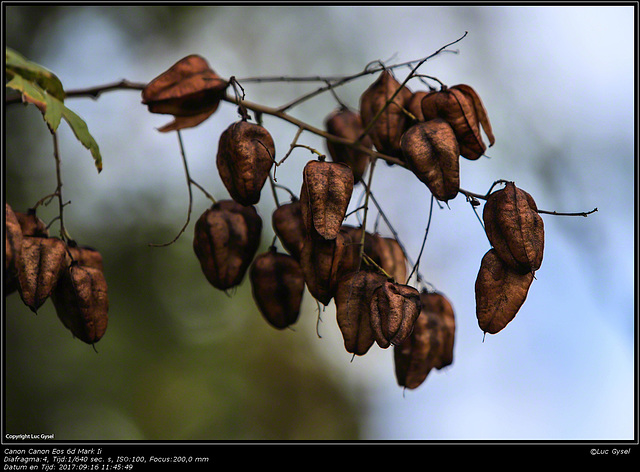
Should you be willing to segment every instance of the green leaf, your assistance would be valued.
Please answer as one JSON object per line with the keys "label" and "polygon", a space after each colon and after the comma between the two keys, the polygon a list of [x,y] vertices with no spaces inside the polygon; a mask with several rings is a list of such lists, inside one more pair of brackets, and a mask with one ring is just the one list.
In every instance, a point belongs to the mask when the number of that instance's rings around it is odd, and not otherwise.
{"label": "green leaf", "polygon": [[26,102],[34,104],[41,112],[47,125],[52,132],[56,131],[63,117],[67,123],[68,123],[77,139],[90,151],[94,159],[97,170],[101,173],[102,167],[102,160],[98,144],[90,133],[84,120],[71,110],[65,106],[63,102],[57,98],[51,95],[37,84],[20,75],[12,74],[11,80],[5,86],[21,92],[23,98]]}
{"label": "green leaf", "polygon": [[35,83],[51,95],[60,100],[63,101],[66,96],[61,82],[57,76],[50,71],[36,63],[30,61],[15,51],[10,48],[5,48],[5,59],[6,57],[5,69],[8,75],[15,74]]}
{"label": "green leaf", "polygon": [[84,120],[67,107],[63,105],[62,110],[62,116],[69,125],[77,139],[88,149],[89,149],[94,159],[98,172],[102,172],[102,160],[98,145],[97,143],[90,133]]}

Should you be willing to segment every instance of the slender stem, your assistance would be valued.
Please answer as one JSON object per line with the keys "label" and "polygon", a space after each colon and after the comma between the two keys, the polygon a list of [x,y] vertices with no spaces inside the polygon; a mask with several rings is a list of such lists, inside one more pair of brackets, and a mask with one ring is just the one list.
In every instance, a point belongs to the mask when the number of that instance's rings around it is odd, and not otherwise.
{"label": "slender stem", "polygon": [[275,186],[274,178],[271,175],[271,173],[268,174],[269,177],[270,185],[275,203],[276,207],[280,207],[280,205]]}
{"label": "slender stem", "polygon": [[60,236],[62,240],[69,240],[70,238],[66,230],[64,223],[63,209],[65,205],[63,201],[62,190],[63,185],[61,175],[61,161],[59,151],[57,132],[53,131],[52,133],[53,139],[54,155],[56,166],[56,171],[57,187],[54,195],[58,195],[60,228]]}
{"label": "slender stem", "polygon": [[364,209],[363,221],[362,226],[362,232],[359,251],[359,256],[358,271],[360,270],[365,248],[366,224],[367,223],[368,209],[372,180],[377,160],[373,159],[370,166],[369,175],[369,179],[366,188],[365,200],[363,205]]}
{"label": "slender stem", "polygon": [[190,221],[190,215],[191,217],[193,199],[192,190],[191,186],[193,182],[190,176],[189,170],[183,143],[181,135],[180,130],[177,130],[177,134],[186,178],[188,191],[189,200],[187,216],[185,223],[177,235],[170,241],[166,243],[159,244],[155,244],[151,243],[149,245],[153,247],[165,247],[170,245],[174,243],[182,234],[186,229]]}
{"label": "slender stem", "polygon": [[[407,278],[406,284],[408,284],[410,279],[417,270],[417,266],[418,267],[425,247],[426,241],[428,235],[433,213],[434,196],[432,194],[431,199],[428,221],[427,225],[421,246],[419,254],[411,272]],[[418,275],[418,281],[422,280]]]}

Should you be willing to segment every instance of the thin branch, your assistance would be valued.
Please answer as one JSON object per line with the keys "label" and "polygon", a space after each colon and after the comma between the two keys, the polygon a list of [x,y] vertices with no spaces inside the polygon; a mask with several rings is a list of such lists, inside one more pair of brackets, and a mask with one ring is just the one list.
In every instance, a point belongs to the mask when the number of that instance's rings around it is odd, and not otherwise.
{"label": "thin branch", "polygon": [[277,110],[284,112],[295,106],[328,90],[345,84],[361,77],[381,71],[384,69],[389,69],[406,66],[418,62],[421,64],[436,56],[450,46],[462,40],[469,32],[465,32],[460,38],[447,44],[428,56],[418,61],[414,60],[388,66],[381,65],[377,68],[369,69],[367,65],[363,71],[350,76],[339,78],[339,80],[331,80],[331,78],[323,78],[323,81],[328,82],[335,82],[327,85],[305,95],[284,106],[281,107]]}

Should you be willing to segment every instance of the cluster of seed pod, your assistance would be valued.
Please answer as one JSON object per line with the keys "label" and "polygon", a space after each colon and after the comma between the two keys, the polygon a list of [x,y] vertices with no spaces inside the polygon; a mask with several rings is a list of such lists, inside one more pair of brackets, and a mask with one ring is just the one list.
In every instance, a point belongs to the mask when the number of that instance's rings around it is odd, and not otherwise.
{"label": "cluster of seed pod", "polygon": [[[353,141],[359,139],[362,146],[402,160],[406,165],[430,190],[436,199],[447,202],[458,194],[460,183],[459,156],[476,161],[487,149],[481,134],[481,127],[489,138],[489,146],[493,145],[495,140],[487,113],[481,100],[473,88],[464,84],[448,87],[444,86],[438,91],[412,91],[405,85],[398,82],[388,70],[384,70],[375,82],[369,86],[361,96],[359,113],[342,107],[329,115],[325,121],[328,133]],[[365,171],[369,161],[368,154],[343,145],[328,143],[329,152],[334,161],[347,163],[353,168],[357,183]]]}
{"label": "cluster of seed pod", "polygon": [[475,285],[476,301],[476,310],[479,326],[486,333],[494,334],[502,330],[515,316],[525,301],[535,273],[541,266],[544,248],[544,225],[535,202],[529,193],[515,186],[514,182],[507,182],[504,188],[490,194],[484,207],[483,218],[486,233],[492,247],[483,257]]}
{"label": "cluster of seed pod", "polygon": [[[231,199],[220,201],[204,212],[195,224],[193,247],[207,281],[222,291],[238,286],[249,272],[253,298],[268,324],[280,330],[297,323],[305,287],[322,306],[335,302],[337,323],[343,337],[345,349],[355,355],[364,355],[375,343],[383,350],[393,345],[397,382],[407,388],[417,388],[431,371],[453,363],[454,313],[450,303],[440,292],[421,292],[407,283],[407,259],[398,241],[344,223],[355,185],[362,182],[372,160],[372,150],[400,160],[427,187],[435,198],[446,203],[460,193],[460,157],[477,161],[487,150],[481,131],[486,135],[490,147],[496,141],[483,103],[474,89],[464,84],[414,92],[396,80],[391,72],[385,69],[361,96],[358,112],[342,106],[325,117],[326,131],[341,140],[326,139],[330,162],[323,155],[305,164],[299,196],[276,208],[271,219],[273,230],[285,251],[279,251],[273,243],[266,252],[257,255],[263,224],[256,207],[268,176],[277,161],[273,138],[261,124],[251,123],[247,113],[241,113],[243,119],[230,125],[220,136],[215,166]],[[477,318],[482,331],[496,333],[516,315],[543,256],[543,227],[532,197],[511,185],[488,196],[483,216],[491,247],[483,259],[476,283]],[[161,131],[193,126],[215,111],[229,83],[218,76],[200,56],[188,56],[149,83],[142,95],[151,112],[173,114],[176,121]]]}
{"label": "cluster of seed pod", "polygon": [[4,290],[6,295],[17,292],[26,306],[35,313],[50,297],[61,322],[77,338],[88,344],[94,344],[102,338],[107,328],[109,304],[101,254],[93,248],[77,245],[76,241],[65,241],[55,237],[51,237],[44,222],[31,210],[25,213],[14,211],[7,202],[5,214],[5,253],[6,257]]}

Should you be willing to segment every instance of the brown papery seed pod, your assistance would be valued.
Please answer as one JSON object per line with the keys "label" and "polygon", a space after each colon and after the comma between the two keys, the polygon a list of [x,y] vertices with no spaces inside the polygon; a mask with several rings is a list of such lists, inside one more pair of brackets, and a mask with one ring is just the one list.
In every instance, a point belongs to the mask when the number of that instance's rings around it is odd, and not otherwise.
{"label": "brown papery seed pod", "polygon": [[[341,230],[348,238],[345,260],[349,262],[345,262],[344,266],[349,267],[353,270],[357,270],[359,266],[364,267],[368,267],[365,261],[360,266],[360,251],[362,244],[363,229],[349,225],[342,225]],[[373,260],[376,264],[381,265],[381,260],[377,250],[377,243],[378,235],[365,231],[364,238],[364,253]]]}
{"label": "brown papery seed pod", "polygon": [[220,101],[224,96],[228,83],[215,73],[204,58],[198,55],[193,54],[185,57],[180,60],[145,86],[142,92],[142,103],[148,106],[150,113],[170,114],[178,117],[200,115],[204,113],[210,114],[218,108]]}
{"label": "brown papery seed pod", "polygon": [[23,237],[21,228],[17,218],[10,205],[6,202],[5,207],[5,263],[4,280],[5,296],[17,290],[18,270],[18,262],[20,257]]}
{"label": "brown papery seed pod", "polygon": [[396,239],[388,237],[382,237],[377,234],[374,240],[374,251],[380,261],[379,264],[383,270],[393,278],[397,283],[405,283],[407,278],[407,261],[404,252]]}
{"label": "brown papery seed pod", "polygon": [[262,220],[253,206],[244,206],[232,200],[224,200],[218,202],[200,216],[195,225],[193,247],[204,274],[210,284],[221,290],[226,290],[240,284],[256,253],[261,240]]}
{"label": "brown papery seed pod", "polygon": [[386,277],[376,272],[362,270],[358,272],[352,272],[346,275],[339,281],[335,297],[337,320],[339,328],[342,334],[345,348],[350,353],[361,356],[365,354],[375,342],[374,335],[370,322],[371,302],[374,291],[386,281]]}
{"label": "brown papery seed pod", "polygon": [[445,202],[456,197],[460,188],[459,151],[458,143],[452,128],[447,122],[441,119],[436,118],[428,121],[415,124],[404,133],[401,140],[401,147],[406,161],[410,169],[431,191],[435,198]]}
{"label": "brown papery seed pod", "polygon": [[370,321],[376,342],[383,349],[388,347],[392,344],[396,345],[402,343],[411,332],[416,319],[420,313],[421,309],[420,293],[413,287],[393,282],[387,280],[373,292],[370,307]]}
{"label": "brown papery seed pod", "polygon": [[490,193],[483,210],[483,219],[487,236],[495,251],[505,263],[517,271],[529,271],[533,272],[539,269],[542,263],[544,248],[544,223],[537,210],[537,205],[529,193],[516,187],[513,182],[508,182],[503,189]]}
{"label": "brown papery seed pod", "polygon": [[331,300],[334,296],[343,264],[343,258],[345,253],[347,241],[346,236],[342,233],[338,233],[335,239],[327,240],[317,236],[311,235],[306,239],[301,252],[300,263],[308,289],[312,296],[324,305],[328,305]]}
{"label": "brown papery seed pod", "polygon": [[453,308],[450,302],[445,296],[438,292],[429,292],[423,291],[420,295],[422,305],[421,316],[426,318],[426,326],[431,333],[432,337],[431,345],[433,349],[430,356],[433,367],[437,369],[441,369],[453,363],[453,356],[455,333],[455,317]]}
{"label": "brown papery seed pod", "polygon": [[407,111],[415,117],[416,121],[420,122],[425,121],[421,106],[422,99],[428,94],[432,92],[426,91],[422,91],[417,91],[413,93],[406,106]]}
{"label": "brown papery seed pod", "polygon": [[70,330],[75,337],[88,344],[94,344],[102,338],[107,330],[109,305],[106,280],[102,271],[91,266],[80,266],[75,262],[66,268],[59,280],[51,296],[57,315],[65,327]]}
{"label": "brown papery seed pod", "polygon": [[491,249],[483,257],[475,285],[476,313],[479,325],[484,333],[495,334],[505,328],[508,323],[512,321],[525,301],[533,279],[533,272],[520,273],[510,268],[498,255],[495,250]]}
{"label": "brown papery seed pod", "polygon": [[304,277],[299,263],[290,255],[278,252],[273,246],[269,251],[257,256],[251,266],[250,273],[250,280],[254,299],[261,313],[267,322],[276,329],[283,329],[295,324],[298,319],[305,286]]}
{"label": "brown papery seed pod", "polygon": [[67,242],[68,253],[70,257],[69,265],[70,264],[75,261],[79,265],[83,267],[91,267],[103,271],[104,271],[102,254],[94,248],[87,246],[79,246],[75,240],[71,240]]}
{"label": "brown papery seed pod", "polygon": [[347,165],[335,162],[327,162],[323,160],[313,160],[308,162],[303,170],[303,182],[300,194],[301,209],[303,220],[307,233],[315,233],[328,240],[336,238],[342,225],[352,195],[354,183],[352,170]]}
{"label": "brown papery seed pod", "polygon": [[[384,109],[368,132],[376,149],[380,152],[393,157],[403,158],[400,146],[400,139],[405,130],[408,121],[405,109],[413,93],[404,85],[397,94],[395,93],[402,86],[391,74],[388,70],[384,70],[375,82],[369,86],[361,96],[360,101],[360,112],[365,130],[380,111]],[[384,106],[396,94],[396,95],[385,109]]]}
{"label": "brown papery seed pod", "polygon": [[61,240],[56,238],[24,237],[22,242],[21,255],[18,264],[18,290],[23,301],[35,314],[47,299],[58,282],[61,275],[68,265],[66,244]]}
{"label": "brown papery seed pod", "polygon": [[300,256],[307,234],[305,226],[303,221],[300,201],[295,197],[291,202],[283,204],[277,207],[272,214],[272,225],[275,233],[286,250],[299,262]]}
{"label": "brown papery seed pod", "polygon": [[363,125],[366,129],[395,93],[394,98],[378,117],[369,132],[374,145],[379,152],[395,157],[403,158],[400,148],[400,139],[406,128],[408,120],[405,109],[412,96],[412,92],[404,85],[396,95],[401,85],[391,74],[388,70],[384,70],[377,79],[362,95],[360,99],[360,109]]}
{"label": "brown papery seed pod", "polygon": [[49,237],[49,233],[45,223],[36,214],[36,209],[29,209],[26,213],[20,212],[14,212],[22,231],[23,236],[41,237],[45,238]]}
{"label": "brown papery seed pod", "polygon": [[399,385],[411,389],[415,389],[425,381],[429,373],[433,368],[440,369],[453,363],[453,351],[455,331],[455,322],[453,309],[448,299],[438,292],[430,292],[423,291],[420,295],[422,306],[420,314],[416,320],[411,334],[399,345],[394,346],[394,359],[396,378]]}
{"label": "brown papery seed pod", "polygon": [[246,206],[257,204],[260,199],[260,194],[275,159],[275,145],[269,132],[260,125],[241,120],[230,125],[220,136],[216,162],[217,168],[224,185],[234,200]]}
{"label": "brown papery seed pod", "polygon": [[422,111],[425,121],[437,118],[441,118],[448,122],[455,134],[459,147],[461,156],[471,160],[476,160],[483,155],[487,148],[480,131],[481,124],[490,141],[491,146],[495,141],[486,112],[479,97],[471,87],[464,85],[457,85],[448,88],[444,87],[439,91],[431,93],[423,97],[421,104]]}
{"label": "brown papery seed pod", "polygon": [[[341,108],[331,113],[325,120],[325,126],[328,133],[352,141],[356,141],[364,131],[360,114],[346,108]],[[354,177],[354,185],[360,182],[368,167],[371,157],[368,153],[355,149],[343,144],[326,140],[326,144],[330,155],[334,162],[340,162],[349,166],[352,170]],[[363,137],[360,143],[363,147],[372,148],[373,144],[369,135]]]}

